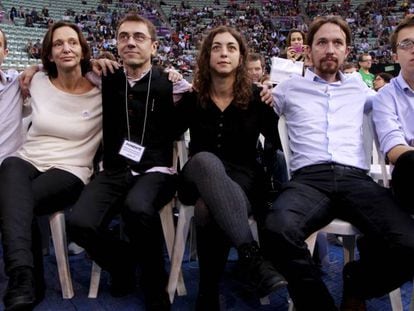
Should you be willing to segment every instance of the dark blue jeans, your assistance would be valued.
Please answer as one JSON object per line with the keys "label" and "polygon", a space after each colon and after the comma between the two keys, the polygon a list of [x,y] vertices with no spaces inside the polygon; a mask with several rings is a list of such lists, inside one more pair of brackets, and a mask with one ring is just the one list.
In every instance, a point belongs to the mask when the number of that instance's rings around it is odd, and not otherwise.
{"label": "dark blue jeans", "polygon": [[[366,247],[361,252],[361,259],[353,264],[353,289],[358,296],[365,298],[382,295],[395,288],[405,281],[412,277],[414,254],[414,222],[408,214],[395,203],[389,190],[378,185],[360,169],[334,164],[322,164],[302,168],[294,174],[292,180],[287,183],[267,216],[264,244],[268,254],[276,267],[286,277],[290,294],[298,310],[335,310],[334,301],[322,280],[318,269],[313,263],[305,241],[310,234],[325,226],[335,218],[346,220],[358,228],[373,243],[365,243]],[[370,256],[366,249],[383,256]]]}
{"label": "dark blue jeans", "polygon": [[33,240],[38,239],[39,234],[35,219],[35,215],[44,215],[67,208],[76,201],[84,186],[83,182],[76,176],[66,171],[58,169],[50,169],[45,172],[38,171],[33,165],[26,161],[16,157],[10,157],[3,161],[0,171],[0,228],[1,228],[5,267],[7,273],[14,268],[21,266],[34,266],[33,259],[34,244],[38,244]]}

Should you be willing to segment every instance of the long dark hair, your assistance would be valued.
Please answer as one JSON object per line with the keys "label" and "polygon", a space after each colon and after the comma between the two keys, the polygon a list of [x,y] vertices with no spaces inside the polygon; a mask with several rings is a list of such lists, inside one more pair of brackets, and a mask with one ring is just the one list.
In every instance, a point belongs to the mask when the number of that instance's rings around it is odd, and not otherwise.
{"label": "long dark hair", "polygon": [[197,69],[194,78],[194,87],[198,92],[201,105],[205,106],[210,97],[211,80],[210,67],[210,61],[211,49],[214,37],[218,34],[225,33],[230,33],[235,38],[239,45],[240,53],[240,62],[236,72],[236,78],[233,87],[233,91],[234,97],[233,102],[238,106],[245,109],[248,105],[252,94],[252,84],[247,71],[247,60],[248,50],[246,42],[242,35],[233,28],[226,26],[220,26],[211,30],[203,42],[197,59]]}
{"label": "long dark hair", "polygon": [[300,33],[304,44],[306,43],[306,34],[302,31],[298,29],[292,28],[289,32],[286,39],[286,47],[292,46],[291,45],[291,38],[294,32],[295,33]]}
{"label": "long dark hair", "polygon": [[50,60],[51,55],[53,46],[53,35],[55,30],[62,27],[69,27],[73,29],[77,33],[78,37],[82,50],[83,58],[80,63],[83,76],[90,70],[90,62],[91,54],[89,46],[81,31],[78,26],[72,23],[64,21],[60,21],[53,24],[46,33],[44,37],[42,45],[41,58],[44,69],[50,77],[55,78],[58,76],[57,68],[55,63]]}

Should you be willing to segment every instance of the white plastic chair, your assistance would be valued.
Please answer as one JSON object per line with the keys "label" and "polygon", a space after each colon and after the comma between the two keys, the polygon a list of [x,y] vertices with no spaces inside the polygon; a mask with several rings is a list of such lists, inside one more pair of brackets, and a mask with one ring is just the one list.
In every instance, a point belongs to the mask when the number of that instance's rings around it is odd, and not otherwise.
{"label": "white plastic chair", "polygon": [[[332,222],[317,232],[313,233],[306,241],[306,242],[312,255],[313,253],[318,234],[326,235],[326,233],[330,233],[342,236],[344,252],[344,264],[345,264],[354,259],[355,251],[355,242],[356,236],[360,234],[357,228],[348,222],[338,219],[334,219]],[[369,161],[368,165],[371,166],[371,160],[373,153],[374,131],[370,113],[369,115],[364,115],[364,147],[367,161]],[[290,167],[291,153],[289,145],[288,128],[285,116],[281,115],[279,119],[278,127],[280,138],[284,152],[288,173],[289,180],[291,178],[290,173]],[[393,311],[403,311],[400,289],[399,288],[389,293],[391,305]],[[383,179],[384,186],[388,186],[389,175],[385,166],[385,161],[379,164],[380,172],[375,172],[375,176],[371,177],[376,180]],[[374,158],[379,160],[384,158],[380,154],[376,154]],[[317,239],[325,242],[326,247],[327,245],[326,239],[322,235],[322,239]],[[294,310],[291,303],[288,310]]]}
{"label": "white plastic chair", "polygon": [[[175,232],[175,237],[170,258],[171,262],[171,265],[167,290],[171,303],[173,303],[176,291],[179,296],[186,294],[184,292],[180,293],[178,285],[179,285],[179,277],[185,250],[186,243],[190,228],[191,221],[194,215],[194,206],[188,206],[183,204],[177,200],[177,206],[179,210],[177,225]],[[181,169],[188,160],[188,154],[185,140],[182,140],[177,143],[177,156],[180,162]]]}
{"label": "white plastic chair", "polygon": [[54,247],[58,270],[59,279],[62,291],[62,297],[65,299],[69,299],[73,298],[74,294],[72,282],[69,265],[67,245],[65,223],[65,216],[63,211],[59,211],[54,213],[49,216],[49,221],[53,243]]}

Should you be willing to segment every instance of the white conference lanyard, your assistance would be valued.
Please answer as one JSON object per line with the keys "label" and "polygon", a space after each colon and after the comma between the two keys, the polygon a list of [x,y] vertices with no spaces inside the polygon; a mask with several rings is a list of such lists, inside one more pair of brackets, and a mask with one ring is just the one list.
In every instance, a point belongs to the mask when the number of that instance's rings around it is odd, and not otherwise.
{"label": "white conference lanyard", "polygon": [[125,94],[125,103],[126,119],[127,125],[128,139],[125,139],[121,148],[119,154],[127,158],[136,162],[140,162],[140,161],[145,150],[143,143],[146,129],[149,100],[150,89],[151,85],[152,71],[151,67],[149,74],[149,80],[147,88],[147,94],[146,96],[145,111],[143,129],[140,144],[131,141],[130,128],[128,109],[128,97],[127,93],[128,89],[128,79],[126,75]]}

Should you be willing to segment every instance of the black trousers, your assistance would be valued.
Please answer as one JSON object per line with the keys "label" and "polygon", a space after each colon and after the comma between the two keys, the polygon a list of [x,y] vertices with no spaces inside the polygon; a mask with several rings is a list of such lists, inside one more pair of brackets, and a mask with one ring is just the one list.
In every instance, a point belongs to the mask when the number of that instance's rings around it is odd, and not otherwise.
{"label": "black trousers", "polygon": [[15,268],[21,266],[27,266],[34,267],[33,256],[33,250],[40,251],[36,248],[41,247],[38,241],[40,234],[36,222],[35,215],[43,215],[67,208],[76,201],[80,193],[84,186],[83,182],[76,176],[66,171],[58,169],[50,169],[45,172],[40,172],[31,164],[17,157],[11,157],[4,160],[0,169],[0,227],[2,235],[3,253],[6,273]]}
{"label": "black trousers", "polygon": [[[122,272],[125,265],[130,266],[139,259],[141,265],[143,281],[149,286],[159,287],[155,291],[166,285],[167,277],[164,269],[163,250],[163,238],[158,211],[173,198],[176,191],[176,176],[156,172],[133,176],[129,169],[114,172],[104,171],[86,186],[78,201],[71,210],[68,216],[68,230],[72,239],[78,244],[84,247],[94,261],[104,269],[112,273]],[[124,241],[110,234],[107,229],[112,219],[120,212],[124,227],[124,232],[129,242]]]}
{"label": "black trousers", "polygon": [[409,151],[402,154],[398,159],[395,164],[392,174],[392,189],[396,199],[409,213],[414,214],[414,202],[413,198],[414,182],[414,151]]}
{"label": "black trousers", "polygon": [[335,310],[334,302],[328,290],[322,281],[318,269],[313,263],[305,241],[310,234],[325,226],[335,218],[346,220],[356,226],[366,237],[365,243],[361,244],[360,260],[352,263],[351,276],[353,293],[365,299],[383,295],[410,279],[413,275],[414,245],[414,222],[408,214],[395,203],[389,190],[380,186],[361,170],[336,164],[323,164],[301,168],[284,187],[280,195],[273,205],[267,217],[264,243],[268,254],[275,265],[286,277],[290,294],[298,310]]}

